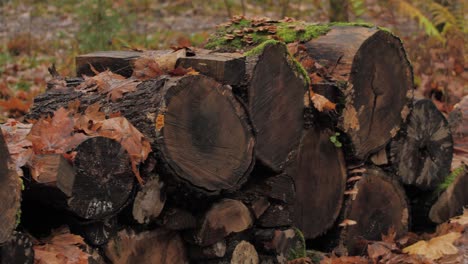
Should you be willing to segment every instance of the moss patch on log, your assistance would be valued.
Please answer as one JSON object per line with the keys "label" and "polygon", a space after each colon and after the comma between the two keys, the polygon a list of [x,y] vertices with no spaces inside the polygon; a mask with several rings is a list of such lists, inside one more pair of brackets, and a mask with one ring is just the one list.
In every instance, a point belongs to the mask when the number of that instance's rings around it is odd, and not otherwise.
{"label": "moss patch on log", "polygon": [[453,170],[437,188],[435,192],[436,197],[437,196],[439,195],[449,187],[455,180],[455,179],[463,173],[465,172],[466,166],[464,165],[461,166]]}
{"label": "moss patch on log", "polygon": [[[231,52],[238,50],[247,50],[255,47],[267,41],[275,40],[287,43],[298,42],[305,42],[323,35],[327,33],[335,26],[355,26],[372,28],[377,26],[369,23],[362,23],[350,22],[352,23],[337,22],[322,24],[307,23],[303,21],[287,20],[281,20],[277,21],[264,18],[260,18],[248,19],[244,17],[235,17],[230,21],[220,25],[217,30],[210,38],[205,47],[208,49],[213,49]],[[379,29],[393,34],[386,28],[376,27]]]}

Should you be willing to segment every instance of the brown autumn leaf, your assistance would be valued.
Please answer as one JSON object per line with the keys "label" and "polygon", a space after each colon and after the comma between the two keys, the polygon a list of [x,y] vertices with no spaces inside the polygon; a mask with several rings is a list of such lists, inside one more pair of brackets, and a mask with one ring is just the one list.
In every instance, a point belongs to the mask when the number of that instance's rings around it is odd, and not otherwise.
{"label": "brown autumn leaf", "polygon": [[134,62],[134,72],[133,76],[140,80],[146,80],[157,77],[161,75],[166,74],[175,69],[176,63],[179,58],[187,56],[186,55],[187,50],[184,48],[168,53],[153,56],[149,55],[141,57]]}
{"label": "brown autumn leaf", "polygon": [[32,125],[30,124],[24,124],[13,119],[8,119],[6,123],[0,125],[2,132],[4,138],[7,145],[11,160],[10,168],[16,170],[17,174],[23,177],[23,172],[21,168],[29,162],[33,153],[32,147],[32,143],[27,137],[31,129]]}
{"label": "brown autumn leaf", "polygon": [[86,246],[82,237],[71,234],[68,228],[61,228],[61,229],[54,231],[50,237],[46,239],[40,244],[33,246],[34,252],[34,264],[88,264],[88,259],[90,255],[80,248]]}
{"label": "brown autumn leaf", "polygon": [[300,258],[288,261],[287,264],[311,264],[313,263],[311,259],[308,257],[302,257],[304,258]]}
{"label": "brown autumn leaf", "polygon": [[333,256],[331,257],[326,257],[320,261],[320,264],[369,264],[371,263],[370,260],[364,257],[358,256],[347,256],[337,257]]}
{"label": "brown autumn leaf", "polygon": [[100,106],[99,104],[93,104],[88,107],[83,115],[79,114],[75,114],[75,127],[77,130],[84,131],[89,137],[101,136],[113,139],[119,142],[128,153],[131,160],[132,169],[139,182],[143,184],[137,165],[145,161],[151,151],[151,147],[149,142],[140,131],[131,124],[125,117],[117,116],[106,119],[104,113],[99,112]]}
{"label": "brown autumn leaf", "polygon": [[31,102],[25,101],[20,99],[16,97],[11,97],[11,98],[4,100],[0,100],[0,108],[4,111],[13,112],[17,112],[23,114],[27,113],[28,112],[31,105]]}
{"label": "brown autumn leaf", "polygon": [[56,153],[61,154],[66,153],[88,138],[87,136],[81,133],[76,133],[74,129],[74,120],[71,112],[62,107],[55,111],[53,117],[44,117],[38,120],[32,127],[27,139],[31,141],[34,153],[37,154],[49,154]]}
{"label": "brown autumn leaf", "polygon": [[404,254],[405,253],[425,256],[427,258],[432,260],[436,260],[444,256],[449,255],[456,254],[460,251],[453,244],[456,240],[461,237],[461,234],[456,232],[452,232],[445,235],[435,237],[428,241],[422,240],[410,246],[403,249]]}
{"label": "brown autumn leaf", "polygon": [[319,112],[323,112],[326,111],[326,112],[330,111],[334,111],[336,108],[336,104],[333,103],[323,96],[315,93],[311,90],[310,91],[311,100],[314,106]]}
{"label": "brown autumn leaf", "polygon": [[199,73],[191,67],[187,68],[184,68],[180,66],[178,66],[178,67],[168,72],[172,76],[176,76],[193,75],[198,75]]}
{"label": "brown autumn leaf", "polygon": [[110,99],[114,102],[122,97],[126,93],[131,92],[136,90],[137,85],[141,83],[140,81],[133,79],[127,79],[123,76],[113,73],[109,69],[94,76],[85,78],[85,82],[79,85],[76,89],[85,91],[97,89],[98,92],[102,94],[107,94]]}

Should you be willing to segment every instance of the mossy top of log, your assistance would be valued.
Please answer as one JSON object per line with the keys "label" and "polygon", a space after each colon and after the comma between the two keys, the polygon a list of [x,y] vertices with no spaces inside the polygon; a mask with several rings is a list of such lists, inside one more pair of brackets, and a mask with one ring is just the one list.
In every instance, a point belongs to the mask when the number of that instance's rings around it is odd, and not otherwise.
{"label": "mossy top of log", "polygon": [[[326,34],[334,26],[347,26],[376,27],[372,24],[366,23],[348,23],[338,22],[321,24],[309,23],[288,18],[281,20],[272,20],[268,18],[254,18],[250,19],[242,16],[234,16],[230,21],[219,25],[216,32],[210,38],[204,48],[227,52],[231,52],[241,50],[245,51],[256,47],[266,41],[271,40],[277,40],[285,43],[300,42],[306,42],[312,39]],[[378,28],[389,32],[389,30],[384,28]]]}

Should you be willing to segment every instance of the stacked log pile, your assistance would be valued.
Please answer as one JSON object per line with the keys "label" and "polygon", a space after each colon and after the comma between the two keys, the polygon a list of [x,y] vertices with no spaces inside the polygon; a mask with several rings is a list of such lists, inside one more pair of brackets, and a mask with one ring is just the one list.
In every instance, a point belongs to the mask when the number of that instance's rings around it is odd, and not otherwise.
{"label": "stacked log pile", "polygon": [[[247,19],[239,17],[219,28],[204,49],[180,47],[165,51],[100,52],[78,56],[76,60],[77,78],[62,78],[51,68],[54,77],[46,92],[36,98],[25,124],[10,120],[0,134],[0,171],[1,223],[0,227],[1,263],[21,258],[27,263],[48,258],[47,252],[64,248],[92,263],[279,263],[305,256],[306,246],[321,244],[322,250],[334,250],[336,254],[360,254],[371,240],[378,240],[391,230],[401,237],[411,228],[411,221],[429,221],[440,222],[460,213],[468,197],[462,190],[467,182],[466,167],[455,171],[449,178],[453,144],[447,121],[428,100],[412,101],[412,71],[400,40],[386,30],[366,25],[317,25],[289,20]],[[410,207],[421,202],[415,193],[432,194],[418,213]],[[70,230],[50,232],[65,224]]]}

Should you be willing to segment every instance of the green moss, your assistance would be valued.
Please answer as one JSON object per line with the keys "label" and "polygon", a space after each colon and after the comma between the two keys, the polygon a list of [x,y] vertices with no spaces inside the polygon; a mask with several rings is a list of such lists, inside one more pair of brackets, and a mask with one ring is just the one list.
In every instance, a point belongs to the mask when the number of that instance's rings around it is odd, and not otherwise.
{"label": "green moss", "polygon": [[18,227],[18,226],[21,222],[21,218],[22,212],[21,208],[19,208],[16,214],[16,224],[15,228]]}
{"label": "green moss", "polygon": [[260,55],[267,46],[272,45],[279,45],[283,44],[282,42],[275,40],[269,40],[262,42],[262,43],[249,51],[245,52],[243,55],[248,57],[252,56],[256,56]]}
{"label": "green moss", "polygon": [[299,62],[295,59],[294,58],[290,53],[289,55],[290,59],[294,68],[295,68],[296,72],[300,74],[304,79],[307,85],[309,85],[311,82],[310,78],[307,71],[305,69],[300,62]]}
{"label": "green moss", "polygon": [[306,244],[305,239],[303,234],[298,228],[294,227],[294,229],[296,237],[298,237],[300,241],[297,245],[297,248],[295,248],[291,249],[289,255],[288,254],[288,259],[289,261],[292,260],[306,257],[307,256],[306,249]]}
{"label": "green moss", "polygon": [[369,28],[377,27],[374,24],[362,22],[332,22],[327,24],[330,26],[357,26]]}
{"label": "green moss", "polygon": [[439,195],[449,187],[455,180],[455,179],[466,171],[466,166],[464,165],[461,166],[455,169],[445,178],[444,182],[440,184],[437,188],[435,192],[436,197],[437,196]]}

